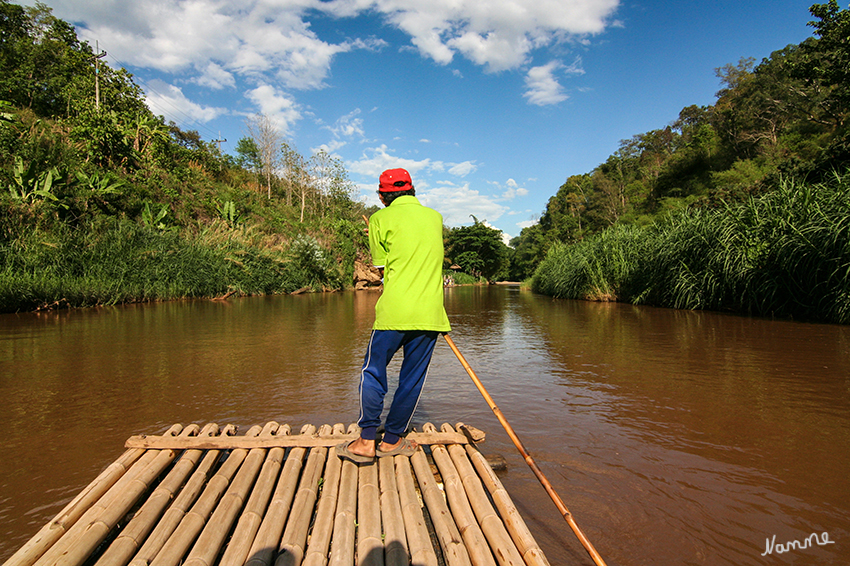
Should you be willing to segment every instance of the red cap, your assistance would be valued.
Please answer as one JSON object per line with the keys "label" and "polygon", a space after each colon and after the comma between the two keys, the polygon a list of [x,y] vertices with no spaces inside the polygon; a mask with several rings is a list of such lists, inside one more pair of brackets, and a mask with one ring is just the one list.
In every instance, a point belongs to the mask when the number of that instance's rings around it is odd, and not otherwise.
{"label": "red cap", "polygon": [[406,191],[413,187],[411,178],[409,172],[403,168],[385,170],[380,177],[379,192],[391,192]]}

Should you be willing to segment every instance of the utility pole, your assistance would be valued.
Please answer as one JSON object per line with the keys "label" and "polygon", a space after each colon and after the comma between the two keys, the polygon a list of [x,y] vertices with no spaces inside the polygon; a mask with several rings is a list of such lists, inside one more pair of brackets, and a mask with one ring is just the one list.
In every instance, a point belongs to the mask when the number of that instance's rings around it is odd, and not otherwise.
{"label": "utility pole", "polygon": [[223,142],[227,142],[227,139],[222,139],[219,131],[218,139],[214,140],[211,140],[215,143],[218,143],[218,149],[220,155],[221,153],[221,143]]}
{"label": "utility pole", "polygon": [[[218,143],[219,159],[221,156],[221,143],[227,141],[226,139],[222,139],[221,137],[220,130],[219,132],[218,139],[214,140],[211,140],[215,143]],[[220,172],[222,168],[221,161],[219,161],[219,166]]]}
{"label": "utility pole", "polygon": [[107,51],[99,51],[99,42],[96,41],[96,49],[99,53],[93,56],[95,63],[95,87],[96,109],[99,113],[99,60],[107,55]]}

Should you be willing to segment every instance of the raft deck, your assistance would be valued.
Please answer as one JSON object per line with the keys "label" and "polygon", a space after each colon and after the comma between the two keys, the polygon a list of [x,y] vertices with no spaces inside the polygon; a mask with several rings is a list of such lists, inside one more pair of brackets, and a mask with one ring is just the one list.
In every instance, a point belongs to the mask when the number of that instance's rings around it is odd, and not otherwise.
{"label": "raft deck", "polygon": [[235,436],[235,426],[173,426],[161,436],[130,437],[126,451],[4,564],[10,566],[279,566],[408,565],[549,565],[491,466],[471,441],[470,427],[443,425],[439,431],[430,423],[408,436],[422,446],[414,455],[378,458],[372,463],[359,465],[337,456],[334,445],[357,437],[358,427],[304,425],[299,434],[291,434],[291,426],[272,423],[250,428],[244,436]]}

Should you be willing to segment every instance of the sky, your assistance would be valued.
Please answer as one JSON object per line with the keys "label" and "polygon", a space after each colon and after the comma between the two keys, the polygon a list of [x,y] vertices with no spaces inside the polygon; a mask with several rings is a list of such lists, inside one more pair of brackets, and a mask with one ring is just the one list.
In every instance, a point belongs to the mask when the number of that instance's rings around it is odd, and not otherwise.
{"label": "sky", "polygon": [[751,56],[757,63],[779,49],[812,36],[807,0],[304,0],[44,0],[56,16],[73,24],[79,37],[107,52],[105,59],[113,68],[125,67],[144,90],[150,109],[186,130],[196,130],[205,141],[221,140],[221,151],[235,156],[238,139],[249,136],[245,120],[261,114],[271,118],[282,136],[306,158],[322,149],[343,161],[361,201],[377,205],[376,187],[381,170],[402,167],[410,171],[420,202],[441,212],[448,227],[470,225],[477,218],[513,237],[538,220],[547,203],[569,176],[590,172],[618,149],[621,140],[671,124],[686,105],[713,105],[720,83],[714,70]]}

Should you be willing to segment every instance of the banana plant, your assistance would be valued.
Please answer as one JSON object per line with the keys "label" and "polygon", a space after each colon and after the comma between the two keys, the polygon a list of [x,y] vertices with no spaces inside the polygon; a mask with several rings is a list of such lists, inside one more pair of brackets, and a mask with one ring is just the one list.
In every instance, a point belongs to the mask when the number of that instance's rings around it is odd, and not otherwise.
{"label": "banana plant", "polygon": [[108,175],[101,176],[98,172],[89,175],[79,170],[76,174],[77,179],[82,186],[90,190],[93,196],[103,197],[120,193],[125,184],[123,180],[114,180]]}
{"label": "banana plant", "polygon": [[230,200],[217,207],[220,217],[227,222],[229,226],[233,227],[237,223],[241,222],[241,216],[238,212],[234,201]]}
{"label": "banana plant", "polygon": [[142,211],[142,221],[145,225],[159,229],[164,231],[169,229],[167,225],[163,222],[169,211],[168,204],[163,204],[155,215],[151,209],[150,203],[146,202],[143,210]]}
{"label": "banana plant", "polygon": [[39,171],[35,162],[31,162],[25,167],[21,156],[16,156],[13,171],[13,183],[8,188],[14,200],[31,204],[38,200],[51,201],[59,201],[52,191],[55,183],[54,179],[59,177],[58,169],[54,168]]}

